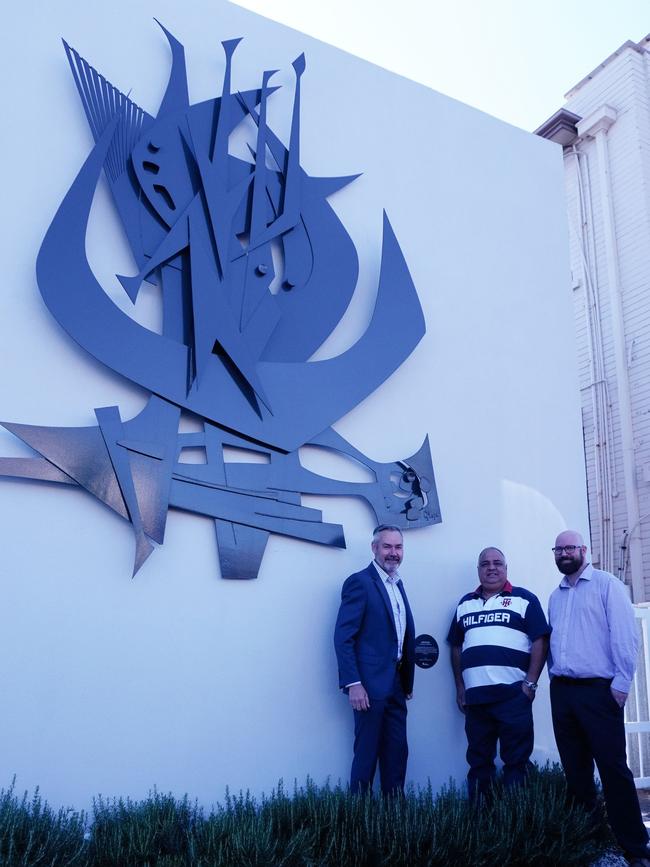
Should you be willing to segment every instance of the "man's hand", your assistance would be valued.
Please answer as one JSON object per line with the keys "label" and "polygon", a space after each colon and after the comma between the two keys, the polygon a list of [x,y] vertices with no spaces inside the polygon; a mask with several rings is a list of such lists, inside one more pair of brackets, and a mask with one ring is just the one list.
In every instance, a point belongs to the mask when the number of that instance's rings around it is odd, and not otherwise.
{"label": "man's hand", "polygon": [[522,690],[527,697],[531,702],[535,700],[536,691],[532,690],[522,681]]}
{"label": "man's hand", "polygon": [[353,709],[357,711],[364,711],[370,709],[370,704],[367,692],[366,691],[362,684],[356,684],[349,687],[349,700]]}
{"label": "man's hand", "polygon": [[627,693],[617,690],[612,687],[610,687],[611,694],[619,707],[623,708],[625,705],[627,697]]}
{"label": "man's hand", "polygon": [[413,694],[412,692],[410,693],[405,695],[406,700],[410,700],[409,701],[413,698]]}
{"label": "man's hand", "polygon": [[451,651],[451,665],[457,692],[456,700],[459,709],[464,715],[465,711],[465,691],[464,682],[462,678],[461,661],[461,646],[452,646]]}

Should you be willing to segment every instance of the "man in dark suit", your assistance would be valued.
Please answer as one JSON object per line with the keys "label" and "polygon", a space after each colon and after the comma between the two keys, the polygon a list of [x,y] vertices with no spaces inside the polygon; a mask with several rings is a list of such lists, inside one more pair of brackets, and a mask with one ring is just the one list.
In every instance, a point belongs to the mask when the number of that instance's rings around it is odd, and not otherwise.
{"label": "man in dark suit", "polygon": [[382,794],[396,794],[403,792],[408,752],[406,733],[406,700],[412,697],[414,675],[415,631],[413,618],[398,570],[403,556],[402,531],[396,526],[381,525],[374,530],[371,546],[375,560],[365,569],[348,577],[342,588],[341,603],[335,628],[334,641],[338,662],[340,687],[347,693],[354,713],[355,736],[350,788],[353,793],[363,793],[371,788],[377,763],[379,767]]}

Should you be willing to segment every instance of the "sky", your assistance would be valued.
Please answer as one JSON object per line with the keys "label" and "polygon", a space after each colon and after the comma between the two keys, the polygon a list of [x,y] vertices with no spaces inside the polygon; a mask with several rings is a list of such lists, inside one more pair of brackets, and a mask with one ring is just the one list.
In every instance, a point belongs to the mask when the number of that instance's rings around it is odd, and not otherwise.
{"label": "sky", "polygon": [[650,32],[650,0],[467,0],[236,0],[239,5],[294,28],[421,83],[526,130],[534,130],[564,104],[564,94],[629,39],[637,43]]}

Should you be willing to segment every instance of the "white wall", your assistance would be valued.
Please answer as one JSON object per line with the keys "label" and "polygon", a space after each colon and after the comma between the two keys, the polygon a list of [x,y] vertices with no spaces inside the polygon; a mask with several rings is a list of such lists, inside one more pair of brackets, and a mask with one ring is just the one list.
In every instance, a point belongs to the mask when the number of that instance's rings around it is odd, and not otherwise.
{"label": "white wall", "polygon": [[[186,46],[193,101],[217,94],[222,84],[221,39],[246,35],[235,57],[235,85],[256,86],[263,68],[279,68],[278,83],[291,83],[290,61],[305,49],[308,66],[303,82],[302,159],[310,174],[365,174],[331,200],[360,250],[359,296],[324,350],[333,355],[356,338],[366,321],[379,268],[382,210],[386,207],[420,293],[429,331],[418,349],[391,379],[336,427],[375,459],[392,460],[412,454],[429,433],[444,523],[408,534],[403,572],[420,632],[431,632],[442,646],[441,662],[418,675],[410,715],[410,779],[437,785],[465,774],[463,721],[455,706],[444,639],[456,598],[476,585],[475,556],[487,544],[497,544],[508,553],[511,580],[538,592],[544,604],[557,578],[550,550],[556,532],[565,526],[587,527],[579,404],[570,397],[577,390],[560,152],[555,146],[426,89],[235,7],[199,0],[180,6],[171,0],[88,8],[68,0],[47,7],[32,0],[12,9],[1,63],[10,132],[2,138],[4,279],[0,299],[0,335],[5,361],[0,379],[0,414],[6,420],[55,425],[94,424],[93,408],[117,403],[126,419],[142,405],[145,396],[79,351],[47,313],[34,282],[34,263],[43,233],[92,143],[59,38],[63,36],[107,78],[154,114],[166,83],[168,48],[152,17],[157,16]],[[165,542],[132,582],[132,537],[129,527],[81,491],[3,480],[0,485],[3,568],[0,584],[0,685],[5,703],[0,719],[0,785],[17,773],[19,787],[39,785],[50,801],[85,806],[95,793],[141,796],[153,785],[209,803],[222,798],[225,786],[267,791],[278,781],[347,777],[351,752],[352,716],[339,692],[331,637],[342,579],[368,562],[372,514],[357,500],[308,498],[346,528],[347,551],[329,549],[273,537],[257,582],[221,581],[211,522],[172,512]],[[114,274],[132,269],[102,187],[98,193],[88,240],[89,257],[106,290],[119,297]],[[553,753],[546,687],[536,703],[538,758]],[[276,98],[271,120],[285,129],[291,86]],[[1,434],[1,454],[24,453],[8,434]]]}

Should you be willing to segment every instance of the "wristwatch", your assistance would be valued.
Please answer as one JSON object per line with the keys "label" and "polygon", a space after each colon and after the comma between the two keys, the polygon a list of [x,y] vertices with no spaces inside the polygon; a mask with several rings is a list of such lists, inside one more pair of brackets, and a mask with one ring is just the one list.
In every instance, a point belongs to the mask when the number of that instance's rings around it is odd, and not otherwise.
{"label": "wristwatch", "polygon": [[534,692],[538,689],[538,684],[536,682],[525,680],[524,685],[532,691]]}

